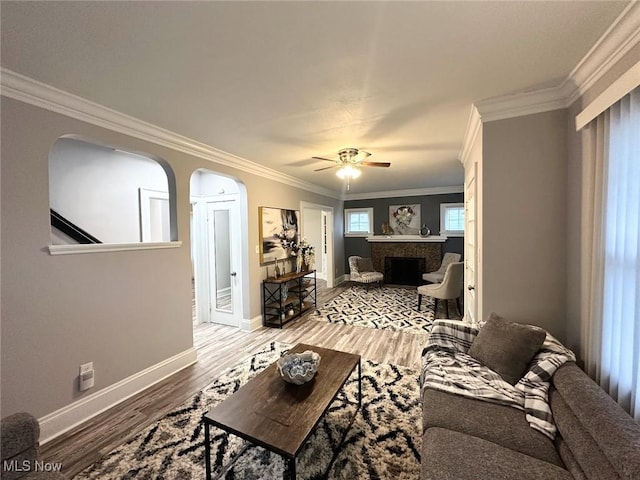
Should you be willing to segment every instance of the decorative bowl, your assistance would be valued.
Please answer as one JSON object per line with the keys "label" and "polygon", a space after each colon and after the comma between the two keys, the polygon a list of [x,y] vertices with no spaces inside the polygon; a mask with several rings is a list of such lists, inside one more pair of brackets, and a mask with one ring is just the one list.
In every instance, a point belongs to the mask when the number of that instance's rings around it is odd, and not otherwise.
{"label": "decorative bowl", "polygon": [[308,350],[302,353],[289,354],[282,357],[277,361],[277,366],[281,377],[286,381],[297,385],[301,385],[311,380],[314,376],[318,368],[321,358],[319,354],[312,351]]}

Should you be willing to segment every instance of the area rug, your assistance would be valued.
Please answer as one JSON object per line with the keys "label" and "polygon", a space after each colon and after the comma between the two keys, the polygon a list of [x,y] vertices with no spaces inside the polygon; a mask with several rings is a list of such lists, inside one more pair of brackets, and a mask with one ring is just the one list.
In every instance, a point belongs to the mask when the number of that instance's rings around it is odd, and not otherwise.
{"label": "area rug", "polygon": [[432,297],[423,296],[420,313],[417,311],[418,297],[416,289],[412,289],[393,287],[365,287],[356,285],[350,288],[312,313],[309,318],[320,321],[377,329],[400,330],[415,334],[428,334],[435,318],[435,301]]}
{"label": "area rug", "polygon": [[[305,446],[296,463],[298,479],[414,479],[419,477],[421,440],[421,411],[419,397],[418,372],[409,368],[362,360],[362,408],[353,416],[357,397],[357,374],[348,380],[343,393],[334,403]],[[94,479],[154,479],[176,480],[203,479],[205,475],[204,444],[204,430],[201,424],[202,415],[230,395],[287,351],[290,345],[273,342],[221,374],[219,378],[182,405],[108,454],[101,460],[74,477],[75,480]],[[216,428],[211,428],[213,478],[265,480],[283,478],[285,463],[281,457]],[[346,436],[341,447],[337,448],[345,432]]]}

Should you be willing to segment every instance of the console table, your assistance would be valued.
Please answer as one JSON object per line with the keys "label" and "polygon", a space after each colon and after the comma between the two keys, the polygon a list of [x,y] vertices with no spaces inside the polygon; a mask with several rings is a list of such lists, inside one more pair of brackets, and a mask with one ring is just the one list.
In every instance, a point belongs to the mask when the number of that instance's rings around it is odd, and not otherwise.
{"label": "console table", "polygon": [[263,326],[282,328],[284,324],[299,317],[306,311],[316,307],[317,299],[316,270],[288,273],[277,278],[271,277],[264,280],[262,289],[263,301]]}

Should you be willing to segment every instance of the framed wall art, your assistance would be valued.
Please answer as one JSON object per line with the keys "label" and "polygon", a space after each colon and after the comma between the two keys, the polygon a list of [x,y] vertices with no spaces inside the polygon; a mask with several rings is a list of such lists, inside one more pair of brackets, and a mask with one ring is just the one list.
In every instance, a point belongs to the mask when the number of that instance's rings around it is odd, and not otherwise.
{"label": "framed wall art", "polygon": [[277,259],[285,259],[291,257],[291,252],[290,245],[298,242],[300,211],[267,207],[259,207],[260,262],[262,265],[273,262]]}
{"label": "framed wall art", "polygon": [[421,204],[411,204],[409,205],[393,205],[389,207],[389,224],[395,233],[401,235],[415,235],[419,234],[421,225],[420,222],[420,218]]}

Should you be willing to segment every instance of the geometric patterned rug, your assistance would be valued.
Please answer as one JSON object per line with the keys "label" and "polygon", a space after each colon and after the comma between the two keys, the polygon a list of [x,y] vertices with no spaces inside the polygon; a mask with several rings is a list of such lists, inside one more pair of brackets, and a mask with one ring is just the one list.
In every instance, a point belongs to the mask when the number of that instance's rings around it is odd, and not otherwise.
{"label": "geometric patterned rug", "polygon": [[422,300],[421,311],[417,312],[418,296],[415,288],[410,289],[390,287],[366,287],[355,285],[322,306],[309,316],[310,319],[332,323],[351,325],[368,328],[398,330],[416,334],[429,334],[435,317],[435,300],[431,297],[423,296]]}
{"label": "geometric patterned rug", "polygon": [[[302,479],[383,479],[406,480],[418,478],[420,473],[421,427],[421,410],[419,397],[418,372],[410,368],[362,360],[362,406],[348,430],[354,414],[357,391],[357,371],[352,377],[311,436],[296,461],[297,476]],[[204,430],[201,423],[202,415],[237,390],[242,385],[285,353],[291,345],[273,342],[222,373],[219,378],[176,409],[130,439],[76,476],[74,480],[95,479],[151,479],[180,480],[203,479],[205,474],[204,445]],[[266,480],[282,480],[285,466],[281,457],[216,428],[211,428],[212,478]],[[346,431],[346,437],[339,452],[336,447]]]}

